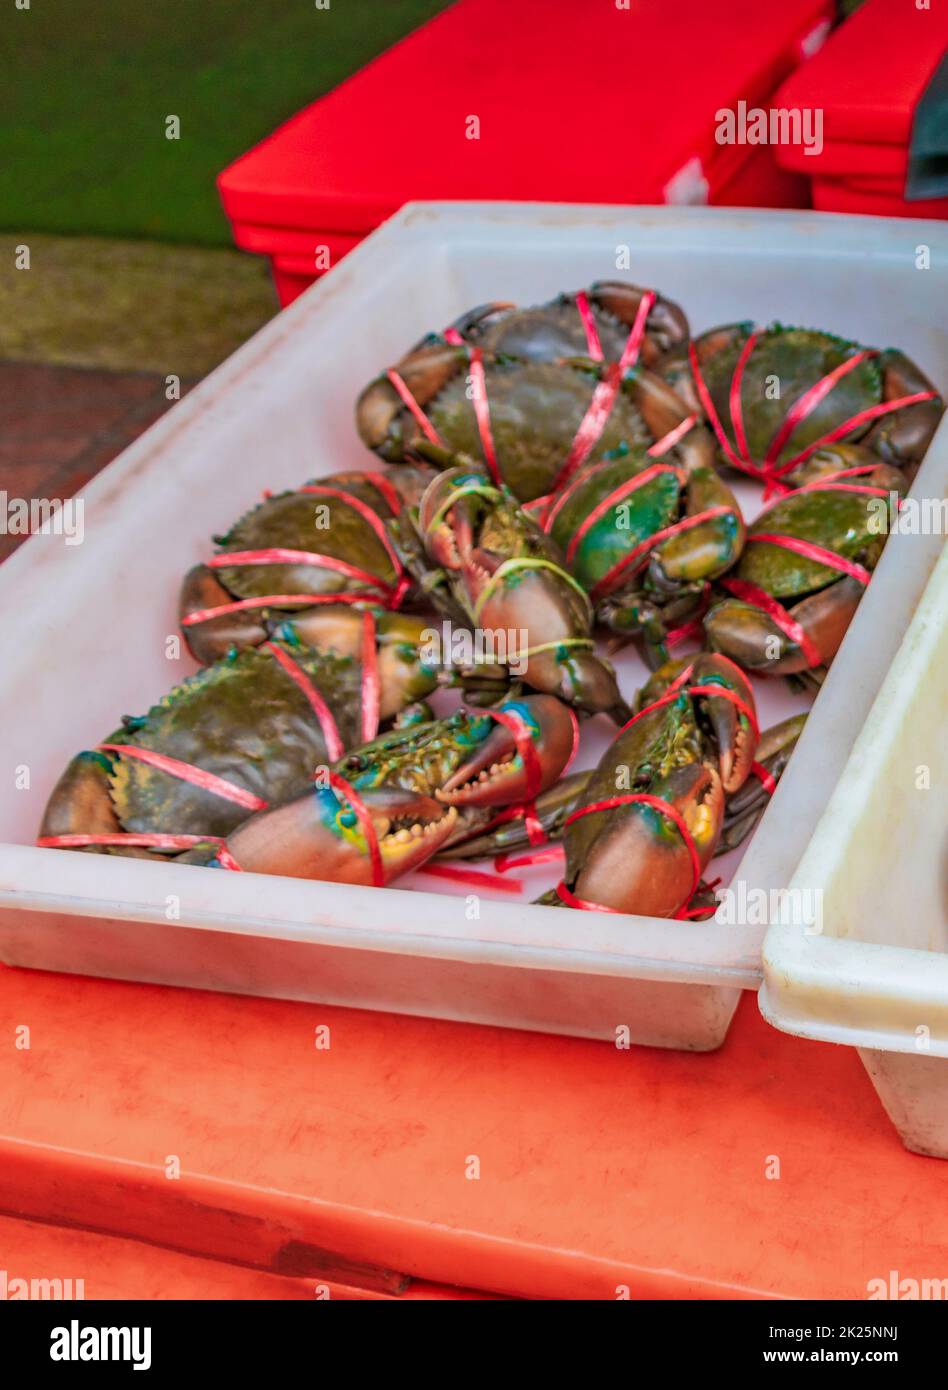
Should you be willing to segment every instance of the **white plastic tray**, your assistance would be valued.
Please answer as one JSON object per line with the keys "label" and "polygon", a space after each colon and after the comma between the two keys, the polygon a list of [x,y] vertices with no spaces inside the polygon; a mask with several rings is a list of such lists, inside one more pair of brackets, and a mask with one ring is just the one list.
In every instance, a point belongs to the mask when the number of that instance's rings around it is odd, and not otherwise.
{"label": "white plastic tray", "polygon": [[[948,350],[941,323],[948,273],[948,236],[943,224],[777,212],[606,206],[410,204],[233,356],[86,489],[86,542],[71,548],[54,536],[34,537],[0,571],[0,605],[11,627],[0,677],[0,958],[10,964],[401,1011],[612,1039],[625,1027],[632,1042],[693,1049],[712,1049],[724,1039],[741,987],[758,987],[763,925],[682,924],[533,907],[518,901],[482,901],[480,919],[469,920],[464,900],[439,891],[375,890],[215,872],[30,847],[48,794],[68,756],[102,738],[121,713],[139,713],[192,667],[166,658],[180,575],[208,552],[209,538],[268,488],[293,485],[312,475],[373,463],[355,436],[351,406],[362,383],[425,332],[490,297],[530,303],[620,272],[684,302],[696,332],[720,321],[749,317],[824,326],[874,344],[899,343],[938,381],[948,381]],[[934,563],[938,542],[895,537],[888,546],[791,765],[739,869],[750,884],[786,886],[841,770]],[[940,495],[948,475],[948,434],[943,424],[916,483],[916,491]],[[758,683],[764,725],[789,712],[782,682]],[[636,658],[627,657],[620,673],[629,692],[644,676]],[[932,247],[932,270],[915,269],[915,247]],[[15,790],[15,768],[30,767],[30,789]]]}
{"label": "white plastic tray", "polygon": [[787,1032],[856,1046],[885,1107],[909,1149],[948,1158],[948,718],[948,553],[946,549],[791,886],[804,890],[821,889],[823,896],[823,933],[811,936],[788,924],[771,925],[765,941],[761,1011],[769,1021]]}

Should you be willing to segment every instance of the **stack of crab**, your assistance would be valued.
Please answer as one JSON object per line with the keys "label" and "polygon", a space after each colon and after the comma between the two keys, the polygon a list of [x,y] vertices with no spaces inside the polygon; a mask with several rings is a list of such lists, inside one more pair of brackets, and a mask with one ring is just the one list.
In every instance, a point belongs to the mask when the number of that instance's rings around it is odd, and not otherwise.
{"label": "stack of crab", "polygon": [[[386,468],[335,474],[264,500],[216,539],[217,552],[186,575],[181,592],[181,629],[201,671],[69,764],[46,807],[41,845],[381,886],[417,868],[472,884],[486,879],[456,861],[494,855],[498,872],[526,862],[561,862],[559,881],[539,901],[574,908],[685,919],[714,913],[710,859],[740,843],[756,823],[803,728],[804,713],[760,733],[753,679],[784,675],[812,697],[834,658],[944,406],[911,360],[813,330],[731,323],[692,339],[683,310],[654,291],[609,281],[536,308],[484,305],[420,343],[364,389],[356,405],[357,431]],[[615,648],[634,641],[652,673],[628,705],[596,635]],[[594,770],[570,773],[583,722],[603,716],[619,726]],[[726,478],[743,475],[759,485],[750,526]],[[465,705],[438,718],[429,700],[444,686],[461,689]]]}

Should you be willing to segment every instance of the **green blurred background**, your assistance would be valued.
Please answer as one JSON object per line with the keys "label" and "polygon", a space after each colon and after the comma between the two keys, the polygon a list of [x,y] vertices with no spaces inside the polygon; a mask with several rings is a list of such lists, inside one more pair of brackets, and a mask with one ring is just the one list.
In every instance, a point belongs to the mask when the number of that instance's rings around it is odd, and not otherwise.
{"label": "green blurred background", "polygon": [[[231,244],[213,181],[218,171],[306,105],[444,7],[443,0],[329,0],[328,10],[311,0],[30,0],[30,9],[18,10],[14,0],[3,0],[2,37],[4,79],[0,89],[0,229],[164,240],[211,246]],[[181,139],[165,139],[167,116],[180,117]]]}

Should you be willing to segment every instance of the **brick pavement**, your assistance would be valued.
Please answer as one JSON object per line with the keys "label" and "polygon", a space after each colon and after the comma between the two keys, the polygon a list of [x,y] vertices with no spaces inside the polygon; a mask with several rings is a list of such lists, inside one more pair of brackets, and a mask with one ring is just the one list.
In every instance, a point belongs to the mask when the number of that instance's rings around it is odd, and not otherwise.
{"label": "brick pavement", "polygon": [[[0,361],[0,490],[12,498],[69,498],[175,403],[167,399],[164,375]],[[25,538],[0,534],[0,562]],[[181,385],[182,395],[191,383]]]}

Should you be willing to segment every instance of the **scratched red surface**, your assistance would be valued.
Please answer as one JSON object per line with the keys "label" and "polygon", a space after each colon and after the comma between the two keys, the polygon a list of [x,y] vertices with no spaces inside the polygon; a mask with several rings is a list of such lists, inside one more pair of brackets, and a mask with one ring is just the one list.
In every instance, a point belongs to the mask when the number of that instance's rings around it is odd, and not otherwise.
{"label": "scratched red surface", "polygon": [[[319,1271],[325,1250],[371,1271],[355,1283],[389,1279],[373,1270],[527,1297],[612,1298],[626,1284],[633,1296],[864,1296],[870,1278],[936,1271],[948,1240],[948,1166],[906,1153],[889,1127],[854,1052],[788,1038],[766,1027],[748,994],[725,1046],[717,1054],[689,1055],[408,1018],[3,969],[0,977],[0,1151],[4,1207],[18,1214],[98,1229],[305,1278]],[[29,1050],[13,1045],[19,1024],[29,1027]],[[329,1027],[330,1048],[315,1047],[315,1028]],[[178,1158],[181,1177],[167,1177],[168,1158]]]}
{"label": "scratched red surface", "polygon": [[[0,1297],[12,1301],[44,1292],[43,1286],[32,1285],[32,1280],[61,1281],[65,1297],[88,1300],[293,1300],[391,1301],[394,1295],[304,1278],[289,1278],[143,1244],[134,1240],[0,1216]],[[448,1290],[416,1280],[401,1297],[420,1301],[480,1297],[465,1291]]]}

